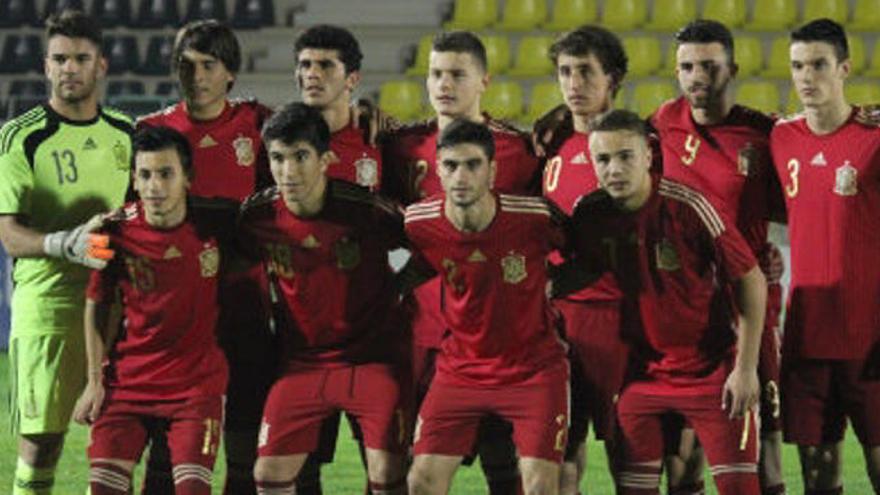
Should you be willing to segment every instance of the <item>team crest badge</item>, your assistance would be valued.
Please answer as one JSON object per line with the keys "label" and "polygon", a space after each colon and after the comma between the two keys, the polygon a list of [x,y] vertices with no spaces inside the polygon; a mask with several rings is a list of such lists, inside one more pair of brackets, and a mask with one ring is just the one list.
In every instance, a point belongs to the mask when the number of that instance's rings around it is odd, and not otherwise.
{"label": "team crest badge", "polygon": [[501,259],[501,263],[503,275],[503,279],[506,283],[513,284],[517,284],[524,280],[527,277],[526,262],[525,256],[511,251],[508,255]]}
{"label": "team crest badge", "polygon": [[658,269],[666,271],[675,271],[681,268],[680,258],[672,242],[667,239],[662,239],[655,245],[656,255],[656,264]]}
{"label": "team crest badge", "polygon": [[356,175],[356,180],[359,185],[368,187],[372,187],[378,185],[378,166],[377,161],[369,157],[364,157],[355,161]]}
{"label": "team crest badge", "polygon": [[250,137],[240,136],[234,140],[232,144],[235,151],[237,163],[241,166],[251,166],[255,160],[255,154],[253,145],[253,141]]}
{"label": "team crest badge", "polygon": [[121,141],[117,141],[112,148],[112,152],[114,159],[116,168],[119,170],[126,171],[130,169],[129,157],[127,148]]}
{"label": "team crest badge", "polygon": [[200,270],[202,278],[207,278],[216,276],[219,270],[220,258],[220,254],[218,248],[215,246],[211,246],[202,251],[199,255]]}
{"label": "team crest badge", "polygon": [[750,175],[750,171],[753,170],[758,158],[757,151],[751,143],[748,143],[738,151],[737,162],[737,172],[744,177]]}
{"label": "team crest badge", "polygon": [[335,243],[335,251],[338,267],[343,270],[350,270],[358,266],[361,260],[361,256],[359,246],[356,240],[350,239],[348,237],[344,237]]}
{"label": "team crest badge", "polygon": [[856,195],[858,191],[857,176],[857,169],[851,166],[848,160],[844,162],[844,164],[836,169],[835,174],[835,181],[834,192],[839,195],[844,196],[852,196]]}

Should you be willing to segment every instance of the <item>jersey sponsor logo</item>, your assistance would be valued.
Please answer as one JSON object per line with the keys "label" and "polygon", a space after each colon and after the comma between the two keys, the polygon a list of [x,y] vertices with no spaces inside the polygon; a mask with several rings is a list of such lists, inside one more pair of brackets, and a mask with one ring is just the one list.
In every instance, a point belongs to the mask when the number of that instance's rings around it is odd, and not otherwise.
{"label": "jersey sponsor logo", "polygon": [[207,134],[198,142],[199,148],[206,148],[216,146],[218,143],[208,134]]}
{"label": "jersey sponsor logo", "polygon": [[240,136],[233,141],[232,145],[235,151],[237,163],[241,166],[251,166],[255,160],[255,155],[252,138],[244,136]]}
{"label": "jersey sponsor logo", "polygon": [[92,137],[88,137],[85,142],[82,148],[83,151],[93,150],[97,148],[97,145]]}
{"label": "jersey sponsor logo", "polygon": [[207,246],[199,255],[200,271],[202,278],[209,278],[217,275],[219,269],[220,259],[220,254],[218,248],[215,246]]}
{"label": "jersey sponsor logo", "polygon": [[822,151],[820,151],[813,157],[810,163],[811,165],[816,166],[826,166],[827,162]]}
{"label": "jersey sponsor logo", "polygon": [[571,161],[570,163],[573,164],[588,164],[589,160],[585,152],[581,150],[581,152],[574,156]]}
{"label": "jersey sponsor logo", "polygon": [[270,429],[270,424],[264,421],[261,423],[260,430],[258,436],[258,447],[264,447],[268,442],[269,433]]}
{"label": "jersey sponsor logo", "polygon": [[837,194],[843,196],[852,196],[856,195],[858,191],[857,176],[858,170],[851,166],[848,160],[835,170],[835,185],[833,191]]}
{"label": "jersey sponsor logo", "polygon": [[320,247],[321,245],[320,243],[314,235],[310,234],[301,241],[301,246],[306,249],[314,249]]}
{"label": "jersey sponsor logo", "polygon": [[357,240],[344,237],[335,243],[334,249],[337,261],[338,268],[345,270],[351,270],[358,266],[361,260],[361,255],[359,245]]}
{"label": "jersey sponsor logo", "polygon": [[179,249],[175,246],[171,244],[165,252],[163,256],[163,260],[168,260],[182,257],[182,254]]}
{"label": "jersey sponsor logo", "polygon": [[115,165],[118,170],[129,170],[130,166],[129,159],[129,148],[124,145],[121,141],[117,141],[113,146],[112,151],[114,157]]}
{"label": "jersey sponsor logo", "polygon": [[378,162],[372,158],[365,156],[355,161],[356,175],[356,180],[359,185],[370,187],[374,186],[378,184]]}
{"label": "jersey sponsor logo", "polygon": [[675,271],[681,269],[681,261],[673,243],[667,239],[662,239],[655,245],[656,259],[656,264],[658,269],[666,271]]}
{"label": "jersey sponsor logo", "polygon": [[740,175],[745,176],[749,175],[756,165],[759,158],[757,149],[750,143],[748,143],[738,151],[737,162],[737,170]]}
{"label": "jersey sponsor logo", "polygon": [[471,253],[467,259],[467,261],[476,263],[479,262],[483,262],[487,261],[486,256],[477,248]]}
{"label": "jersey sponsor logo", "polygon": [[501,263],[503,279],[506,283],[513,284],[518,284],[527,278],[526,259],[524,255],[511,251],[510,251],[508,255],[502,258]]}

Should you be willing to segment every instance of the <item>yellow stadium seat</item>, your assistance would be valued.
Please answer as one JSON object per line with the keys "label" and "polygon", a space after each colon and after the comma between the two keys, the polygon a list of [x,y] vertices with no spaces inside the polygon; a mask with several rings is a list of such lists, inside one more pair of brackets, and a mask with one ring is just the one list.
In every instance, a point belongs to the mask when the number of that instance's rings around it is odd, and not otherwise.
{"label": "yellow stadium seat", "polygon": [[703,9],[702,18],[714,20],[721,22],[731,29],[737,28],[741,26],[745,23],[747,12],[746,0],[706,0]]}
{"label": "yellow stadium seat", "polygon": [[406,75],[413,75],[422,76],[426,75],[428,70],[430,53],[432,45],[433,37],[432,35],[425,35],[420,40],[417,49],[415,59],[412,66],[406,70]]}
{"label": "yellow stadium seat", "polygon": [[847,31],[876,31],[880,25],[880,0],[856,0],[853,10],[852,20],[846,27]]}
{"label": "yellow stadium seat", "polygon": [[797,20],[797,9],[796,0],[760,0],[753,8],[751,19],[744,27],[746,30],[755,31],[775,31],[784,30],[795,24]]}
{"label": "yellow stadium seat", "polygon": [[763,48],[759,38],[750,36],[743,36],[735,39],[734,52],[735,60],[739,67],[738,77],[748,77],[756,74],[763,69]]}
{"label": "yellow stadium seat", "polygon": [[448,30],[477,30],[485,28],[492,24],[496,21],[498,9],[497,0],[455,0],[453,14],[453,18],[443,26]]}
{"label": "yellow stadium seat", "polygon": [[627,97],[629,93],[626,87],[624,86],[619,89],[617,94],[614,99],[613,104],[614,109],[625,109],[627,106]]}
{"label": "yellow stadium seat", "polygon": [[870,82],[861,82],[855,83],[851,82],[845,85],[845,92],[846,98],[849,103],[860,105],[867,104],[880,104],[880,82],[876,81]]}
{"label": "yellow stadium seat", "polygon": [[552,45],[552,38],[545,36],[529,36],[522,38],[517,49],[516,59],[513,66],[509,71],[509,75],[530,77],[531,76],[543,76],[552,74],[554,70],[554,66],[548,56],[549,47]]}
{"label": "yellow stadium seat", "polygon": [[510,66],[510,46],[508,37],[503,35],[489,35],[485,36],[480,36],[486,50],[488,65],[488,70],[491,75],[501,74],[507,71]]}
{"label": "yellow stadium seat", "polygon": [[774,39],[772,43],[770,55],[767,61],[767,66],[761,73],[762,77],[767,77],[781,79],[785,79],[790,78],[790,39],[786,36],[782,36]]}
{"label": "yellow stadium seat", "polygon": [[798,95],[794,87],[792,86],[789,91],[785,109],[786,114],[791,115],[799,112],[803,109]]}
{"label": "yellow stadium seat", "polygon": [[565,31],[574,29],[585,24],[595,23],[597,19],[597,0],[555,0],[553,3],[553,8],[550,20],[542,28],[552,31]]}
{"label": "yellow stadium seat", "polygon": [[671,83],[665,82],[644,82],[636,85],[633,91],[632,97],[629,108],[645,118],[652,114],[662,103],[677,96],[675,88]]}
{"label": "yellow stadium seat", "polygon": [[386,113],[394,117],[403,121],[409,121],[417,119],[423,114],[423,90],[422,85],[412,81],[402,80],[393,80],[383,83],[380,88],[379,101],[379,108]]}
{"label": "yellow stadium seat", "polygon": [[481,107],[493,117],[498,119],[513,120],[517,119],[521,116],[523,108],[523,92],[520,84],[514,81],[500,81],[491,83],[481,97]]}
{"label": "yellow stadium seat", "polygon": [[663,61],[659,40],[655,37],[651,36],[635,36],[624,38],[622,42],[625,51],[629,59],[629,75],[636,77],[643,77],[655,73],[660,67]]}
{"label": "yellow stadium seat", "polygon": [[674,42],[669,44],[666,54],[666,58],[662,67],[665,73],[674,74],[677,66],[677,51],[678,47],[677,43]]}
{"label": "yellow stadium seat", "polygon": [[647,16],[647,4],[646,0],[613,0],[604,3],[604,10],[602,20],[602,24],[607,28],[613,31],[621,31],[632,30],[644,24]]}
{"label": "yellow stadium seat", "polygon": [[655,0],[653,3],[653,10],[651,18],[644,28],[648,30],[660,32],[672,32],[679,29],[697,17],[697,7],[696,0]]}
{"label": "yellow stadium seat", "polygon": [[870,64],[868,68],[865,72],[865,75],[873,77],[880,77],[880,38],[875,43],[873,47],[873,52],[871,58]]}
{"label": "yellow stadium seat", "polygon": [[525,123],[531,125],[548,111],[565,102],[557,84],[553,82],[541,82],[534,85],[531,90],[528,105],[528,109],[525,116]]}
{"label": "yellow stadium seat", "polygon": [[848,18],[848,0],[805,0],[803,6],[803,21],[806,22],[820,18],[829,18],[839,23],[844,24]]}
{"label": "yellow stadium seat", "polygon": [[848,42],[849,54],[852,66],[851,73],[856,75],[862,73],[865,69],[865,64],[866,58],[864,42],[861,36],[857,35],[848,35],[847,38]]}
{"label": "yellow stadium seat", "polygon": [[536,29],[538,25],[545,21],[547,14],[546,0],[505,0],[501,21],[496,25],[500,29],[510,31],[524,31]]}
{"label": "yellow stadium seat", "polygon": [[735,97],[738,104],[767,113],[778,113],[781,107],[779,90],[776,84],[772,82],[762,81],[751,81],[740,84],[736,90]]}

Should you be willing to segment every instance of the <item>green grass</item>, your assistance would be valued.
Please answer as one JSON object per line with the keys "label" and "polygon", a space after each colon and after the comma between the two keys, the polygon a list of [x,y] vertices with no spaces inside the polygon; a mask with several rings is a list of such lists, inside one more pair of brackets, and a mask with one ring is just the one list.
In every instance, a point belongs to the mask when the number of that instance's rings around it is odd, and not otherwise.
{"label": "green grass", "polygon": [[[343,421],[335,462],[323,469],[321,473],[327,495],[362,494],[364,478],[356,447],[347,429],[347,422]],[[88,467],[85,451],[88,440],[87,428],[73,424],[69,433],[56,478],[56,488],[54,493],[64,495],[81,495],[86,492]],[[582,487],[582,492],[587,495],[613,495],[614,491],[607,470],[602,445],[591,440],[588,445],[588,469]],[[847,435],[844,457],[844,478],[847,493],[864,494],[872,492],[865,470],[860,448],[851,431]],[[9,493],[16,461],[16,441],[9,433],[9,409],[4,406],[0,415],[0,493]],[[458,495],[474,495],[486,493],[485,483],[478,468],[460,468],[457,473],[451,493]],[[803,493],[795,449],[786,445],[783,454],[785,480],[791,494]],[[0,353],[0,387],[3,404],[8,403],[8,361],[6,353]],[[220,483],[223,478],[224,462],[221,456],[215,468],[215,493],[220,493]],[[716,494],[710,480],[708,493]]]}

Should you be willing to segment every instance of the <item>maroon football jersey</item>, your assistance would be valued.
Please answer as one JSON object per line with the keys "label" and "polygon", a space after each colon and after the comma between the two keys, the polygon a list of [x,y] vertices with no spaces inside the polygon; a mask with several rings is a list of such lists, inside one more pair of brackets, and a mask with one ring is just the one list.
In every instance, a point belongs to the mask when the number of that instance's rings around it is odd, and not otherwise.
{"label": "maroon football jersey", "polygon": [[757,265],[749,246],[731,223],[699,193],[681,184],[654,175],[650,200],[636,212],[621,211],[606,192],[600,190],[579,202],[573,215],[576,252],[613,274],[623,294],[621,317],[621,333],[641,358],[649,374],[692,377],[711,370],[722,359],[730,356],[734,348],[736,316],[727,286]]}
{"label": "maroon football jersey", "polygon": [[497,197],[498,212],[486,230],[474,233],[463,233],[453,226],[443,213],[444,195],[438,195],[408,207],[406,213],[406,231],[416,256],[432,267],[443,281],[445,300],[443,315],[449,332],[442,341],[435,380],[471,385],[493,386],[525,381],[537,372],[564,363],[564,346],[559,338],[545,293],[547,278],[545,259],[551,251],[560,247],[564,240],[559,218],[541,198],[501,195]]}
{"label": "maroon football jersey", "polygon": [[288,359],[297,364],[308,363],[329,366],[390,359],[400,331],[397,318],[397,292],[388,260],[388,252],[402,245],[404,240],[401,212],[368,192],[343,181],[330,180],[323,210],[314,217],[300,218],[289,211],[276,188],[267,189],[249,199],[243,207],[240,229],[241,243],[257,247],[277,283],[286,313],[280,320],[288,343]]}
{"label": "maroon football jersey", "polygon": [[363,138],[363,132],[355,127],[351,124],[331,134],[330,147],[338,159],[329,165],[327,172],[327,177],[347,181],[365,187],[374,192],[378,192],[381,186],[382,174],[382,157],[379,149],[366,143]]}
{"label": "maroon football jersey", "polygon": [[153,228],[145,220],[140,202],[126,204],[123,218],[107,227],[111,245],[117,254],[105,270],[92,272],[86,297],[99,302],[112,302],[118,289],[121,294],[124,316],[120,333],[109,352],[105,370],[105,383],[117,400],[176,400],[206,395],[221,395],[225,393],[228,373],[226,361],[216,341],[215,330],[218,312],[217,289],[221,257],[217,239],[206,229],[200,227],[192,212],[188,212],[187,221],[175,228],[164,230]]}
{"label": "maroon football jersey", "polygon": [[851,118],[839,129],[828,135],[816,135],[808,127],[804,115],[778,122],[771,133],[771,145],[774,163],[783,187],[787,209],[791,250],[791,281],[783,349],[790,356],[825,359],[861,359],[876,344],[880,335],[880,263],[875,262],[880,249],[880,127],[857,121],[858,109],[854,109]]}

